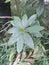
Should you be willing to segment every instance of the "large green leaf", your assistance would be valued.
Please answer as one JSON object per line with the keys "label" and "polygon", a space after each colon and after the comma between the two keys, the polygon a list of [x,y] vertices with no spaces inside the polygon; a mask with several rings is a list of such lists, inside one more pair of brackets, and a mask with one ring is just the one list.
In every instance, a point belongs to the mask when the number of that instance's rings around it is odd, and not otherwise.
{"label": "large green leaf", "polygon": [[19,32],[17,28],[15,27],[10,28],[7,32],[8,33],[18,33]]}
{"label": "large green leaf", "polygon": [[22,27],[21,19],[19,17],[15,16],[12,18],[15,20],[11,21],[10,21],[13,26],[18,27]]}
{"label": "large green leaf", "polygon": [[23,44],[21,40],[17,42],[17,52],[20,53],[21,52],[23,48]]}
{"label": "large green leaf", "polygon": [[8,43],[9,46],[14,44],[17,40],[19,36],[18,32],[17,34],[12,34],[12,35],[9,40]]}
{"label": "large green leaf", "polygon": [[17,52],[20,53],[21,52],[23,48],[23,45],[24,41],[23,43],[21,39],[20,41],[17,41]]}
{"label": "large green leaf", "polygon": [[44,29],[44,27],[37,25],[36,25],[26,28],[26,31],[32,33],[38,32]]}
{"label": "large green leaf", "polygon": [[28,33],[24,33],[24,41],[26,45],[33,49],[34,49],[34,43],[31,37]]}
{"label": "large green leaf", "polygon": [[18,40],[17,43],[17,50],[19,54],[21,52],[23,48],[24,40],[22,35],[20,35]]}

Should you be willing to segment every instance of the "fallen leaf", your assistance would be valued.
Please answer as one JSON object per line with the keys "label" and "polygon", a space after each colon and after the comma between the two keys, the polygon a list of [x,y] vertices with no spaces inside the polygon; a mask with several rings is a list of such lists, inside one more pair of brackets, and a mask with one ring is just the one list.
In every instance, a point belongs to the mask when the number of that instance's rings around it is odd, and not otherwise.
{"label": "fallen leaf", "polygon": [[22,55],[22,59],[21,57],[22,60],[26,58],[26,52],[23,52]]}

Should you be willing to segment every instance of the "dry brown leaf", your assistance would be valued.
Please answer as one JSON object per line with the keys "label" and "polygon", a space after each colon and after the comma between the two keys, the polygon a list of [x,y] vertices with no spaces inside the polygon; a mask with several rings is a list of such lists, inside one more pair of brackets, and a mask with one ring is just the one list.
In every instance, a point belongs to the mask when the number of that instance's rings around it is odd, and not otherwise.
{"label": "dry brown leaf", "polygon": [[20,59],[24,60],[26,57],[26,52],[23,52],[22,54],[22,58]]}
{"label": "dry brown leaf", "polygon": [[14,63],[13,64],[13,65],[17,65],[18,62],[19,64],[20,59],[20,55],[19,53]]}
{"label": "dry brown leaf", "polygon": [[20,54],[18,54],[16,60],[20,59]]}
{"label": "dry brown leaf", "polygon": [[23,61],[30,63],[34,64],[32,63],[34,63],[34,59],[26,59]]}
{"label": "dry brown leaf", "polygon": [[35,58],[36,58],[36,54],[38,51],[38,46],[36,45],[34,49],[34,52],[32,56],[30,57]]}
{"label": "dry brown leaf", "polygon": [[36,54],[34,54],[30,57],[35,58],[36,58]]}
{"label": "dry brown leaf", "polygon": [[32,54],[36,54],[38,51],[38,46],[36,45],[34,49],[34,53]]}
{"label": "dry brown leaf", "polygon": [[28,57],[29,59],[30,55],[31,57],[32,51],[30,51]]}
{"label": "dry brown leaf", "polygon": [[9,65],[12,65],[12,62],[10,62]]}
{"label": "dry brown leaf", "polygon": [[27,62],[28,65],[32,65],[31,64]]}
{"label": "dry brown leaf", "polygon": [[18,65],[17,64],[20,60],[19,58],[18,60],[14,60],[16,61],[12,64],[14,65]]}

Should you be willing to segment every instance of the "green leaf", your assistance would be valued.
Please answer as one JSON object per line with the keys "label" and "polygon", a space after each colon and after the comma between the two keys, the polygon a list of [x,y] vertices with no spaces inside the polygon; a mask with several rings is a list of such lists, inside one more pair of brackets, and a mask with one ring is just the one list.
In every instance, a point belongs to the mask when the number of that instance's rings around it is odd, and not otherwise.
{"label": "green leaf", "polygon": [[31,48],[34,49],[34,43],[31,37],[28,33],[24,33],[24,36],[25,44]]}
{"label": "green leaf", "polygon": [[25,20],[29,19],[28,18],[26,14],[25,13],[22,17],[22,19],[25,23]]}
{"label": "green leaf", "polygon": [[17,52],[20,53],[22,51],[23,47],[23,42],[21,40],[17,42]]}
{"label": "green leaf", "polygon": [[33,0],[27,0],[26,5],[26,6],[31,4],[35,1]]}
{"label": "green leaf", "polygon": [[19,54],[21,52],[23,48],[24,40],[23,35],[20,35],[17,41],[17,50]]}
{"label": "green leaf", "polygon": [[10,0],[6,0],[5,3],[11,2],[10,1]]}
{"label": "green leaf", "polygon": [[10,28],[7,32],[8,33],[12,34],[10,33],[16,33],[17,32],[18,34],[18,29],[15,27]]}
{"label": "green leaf", "polygon": [[27,27],[28,25],[28,18],[26,14],[22,17],[22,21],[23,27]]}
{"label": "green leaf", "polygon": [[37,15],[39,16],[43,13],[44,9],[44,3],[42,4],[43,3],[39,3],[36,9]]}
{"label": "green leaf", "polygon": [[37,14],[32,15],[28,20],[30,22],[27,24],[32,25],[30,24],[35,23],[35,21],[37,18]]}
{"label": "green leaf", "polygon": [[17,40],[19,36],[19,34],[12,34],[12,35],[9,40],[8,43],[8,45],[13,45]]}
{"label": "green leaf", "polygon": [[13,50],[10,55],[9,60],[11,63],[13,61],[15,52]]}
{"label": "green leaf", "polygon": [[22,23],[20,18],[16,16],[12,17],[15,19],[12,21],[10,21],[12,25],[19,28],[20,27],[22,27]]}
{"label": "green leaf", "polygon": [[44,27],[37,25],[36,25],[26,28],[26,31],[32,33],[38,32],[44,29]]}
{"label": "green leaf", "polygon": [[37,37],[42,37],[42,34],[39,32],[37,32],[33,34]]}
{"label": "green leaf", "polygon": [[20,62],[20,65],[29,65],[25,62]]}

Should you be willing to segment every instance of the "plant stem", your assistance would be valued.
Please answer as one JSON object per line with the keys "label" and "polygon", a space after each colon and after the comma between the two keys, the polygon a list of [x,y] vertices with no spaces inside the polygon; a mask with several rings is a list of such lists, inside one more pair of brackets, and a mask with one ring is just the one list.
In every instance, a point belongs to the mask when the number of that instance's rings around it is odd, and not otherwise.
{"label": "plant stem", "polygon": [[17,12],[17,16],[21,17],[21,15],[19,7],[19,1],[18,0],[14,0],[16,1]]}

